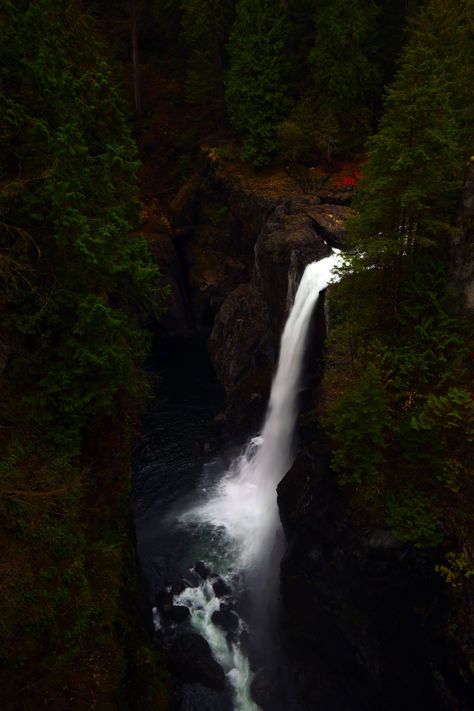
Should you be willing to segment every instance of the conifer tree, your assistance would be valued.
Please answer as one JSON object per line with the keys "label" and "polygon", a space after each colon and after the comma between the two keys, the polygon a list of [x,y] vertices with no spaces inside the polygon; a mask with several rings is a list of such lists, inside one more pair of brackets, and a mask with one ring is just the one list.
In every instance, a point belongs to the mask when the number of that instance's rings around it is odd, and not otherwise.
{"label": "conifer tree", "polygon": [[442,0],[433,0],[425,6],[412,23],[410,40],[402,55],[399,70],[387,94],[384,114],[378,132],[369,143],[369,158],[362,187],[357,199],[358,216],[352,226],[352,238],[364,247],[365,259],[371,260],[396,255],[403,259],[418,248],[436,244],[437,239],[446,239],[462,183],[464,167],[463,157],[469,142],[470,124],[474,106],[473,80],[474,52],[472,37],[472,16],[469,11],[470,0],[458,3]]}
{"label": "conifer tree", "polygon": [[137,381],[135,368],[143,340],[131,311],[136,311],[138,300],[150,300],[155,272],[142,238],[131,238],[128,233],[137,220],[136,151],[127,123],[125,107],[114,86],[110,71],[93,36],[87,17],[80,13],[76,5],[65,1],[40,0],[23,4],[21,11],[13,1],[3,6],[4,40],[1,47],[0,112],[0,133],[4,154],[0,172],[0,235],[5,283],[1,312],[2,331],[18,356],[9,359],[2,375],[11,387],[18,389],[15,408],[23,401],[23,414],[49,427],[49,435],[59,437],[61,432],[78,446],[80,432],[86,421],[111,404],[118,390],[133,390]]}
{"label": "conifer tree", "polygon": [[[154,307],[157,275],[143,238],[129,233],[138,221],[137,165],[136,150],[127,121],[127,108],[116,88],[102,45],[96,40],[93,25],[80,3],[63,0],[6,0],[0,6],[0,146],[0,454],[0,532],[4,543],[0,567],[9,571],[2,584],[0,653],[2,708],[58,708],[66,697],[72,709],[94,695],[100,708],[110,707],[129,683],[129,654],[122,647],[127,632],[121,601],[128,574],[127,541],[119,527],[126,518],[131,414],[145,384],[140,366],[148,343],[140,324],[143,304]],[[98,672],[107,691],[96,697]],[[33,604],[24,605],[30,590]],[[25,685],[25,678],[35,679],[34,685]],[[107,659],[106,666],[90,660]]]}
{"label": "conifer tree", "polygon": [[243,156],[257,166],[267,163],[276,147],[276,129],[288,106],[288,63],[285,53],[287,34],[287,17],[285,8],[281,0],[238,0],[236,7],[236,18],[232,28],[228,48],[230,59],[230,67],[226,84],[226,101],[228,113],[233,127],[242,134],[244,139]]}
{"label": "conifer tree", "polygon": [[183,12],[182,21],[182,37],[187,50],[187,60],[186,93],[188,101],[199,106],[202,114],[207,115],[217,111],[219,116],[222,112],[224,100],[224,87],[225,45],[227,40],[233,13],[232,3],[227,0],[214,0],[204,3],[199,0],[184,0],[182,7]]}
{"label": "conifer tree", "polygon": [[385,111],[377,134],[369,141],[369,154],[362,185],[355,201],[356,215],[349,225],[349,243],[354,251],[347,255],[341,283],[335,287],[333,306],[338,314],[334,320],[325,379],[328,400],[326,421],[334,435],[334,463],[344,482],[352,484],[368,505],[385,514],[385,520],[398,538],[420,546],[436,545],[447,535],[463,529],[473,495],[467,451],[472,440],[474,415],[469,372],[469,343],[465,321],[446,288],[447,257],[446,246],[452,232],[462,188],[466,154],[472,144],[474,45],[472,0],[428,0],[411,20],[409,39],[401,57],[399,69],[386,97]]}
{"label": "conifer tree", "polygon": [[313,78],[317,95],[325,106],[338,112],[343,111],[349,112],[362,100],[366,99],[377,77],[377,69],[370,60],[371,44],[374,40],[375,22],[378,11],[375,3],[358,0],[322,0],[317,5],[314,21],[315,29],[315,41],[310,57]]}
{"label": "conifer tree", "polygon": [[371,105],[380,88],[381,76],[376,56],[376,40],[378,8],[374,0],[322,0],[317,3],[314,19],[314,46],[310,53],[309,58],[315,100],[319,108],[320,119],[327,120],[329,115],[333,124],[338,126],[343,145],[359,145],[369,132],[371,116]]}

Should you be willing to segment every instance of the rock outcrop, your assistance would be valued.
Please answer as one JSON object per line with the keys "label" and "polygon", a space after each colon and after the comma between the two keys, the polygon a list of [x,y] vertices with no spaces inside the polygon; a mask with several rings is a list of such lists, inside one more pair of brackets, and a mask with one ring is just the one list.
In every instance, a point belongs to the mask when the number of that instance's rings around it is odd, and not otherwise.
{"label": "rock outcrop", "polygon": [[[300,186],[284,171],[261,177],[241,167],[222,163],[211,150],[201,169],[178,194],[171,204],[170,230],[167,241],[162,237],[159,242],[162,250],[166,247],[165,272],[172,286],[171,308],[165,318],[182,323],[182,314],[186,313],[192,324],[191,328],[207,339],[210,356],[227,396],[226,420],[231,426],[245,422],[249,428],[259,422],[263,414],[277,357],[281,330],[306,264],[330,254],[331,246],[341,246],[344,235],[344,222],[350,214],[350,208],[340,204],[322,203],[316,193],[306,195]],[[170,242],[175,251],[176,259],[174,271],[169,263],[172,259]],[[242,401],[252,403],[245,413],[239,405]],[[172,333],[184,332],[177,324]],[[179,294],[183,305],[178,308]]]}
{"label": "rock outcrop", "polygon": [[288,548],[281,567],[281,585],[284,610],[283,633],[295,677],[308,708],[350,709],[354,711],[394,711],[402,708],[413,711],[428,707],[432,711],[452,711],[471,708],[472,696],[467,662],[446,635],[449,604],[448,593],[434,567],[443,555],[441,551],[421,551],[399,543],[387,531],[377,529],[347,502],[345,493],[338,488],[328,466],[328,450],[317,436],[311,444],[302,449],[293,466],[278,487],[279,506],[288,542]]}
{"label": "rock outcrop", "polygon": [[[167,216],[152,202],[143,210],[144,231],[170,292],[166,311],[159,321],[158,331],[168,339],[183,341],[197,334],[208,341],[208,349],[217,375],[225,390],[227,401],[225,417],[229,426],[246,424],[247,429],[258,425],[263,415],[277,358],[281,331],[305,266],[328,255],[333,247],[341,247],[344,237],[344,224],[351,211],[346,204],[350,194],[325,190],[323,203],[316,192],[307,193],[284,170],[260,177],[245,167],[220,161],[212,149],[207,154],[197,172],[181,189],[171,202]],[[240,407],[241,402],[252,403],[248,409]]]}
{"label": "rock outcrop", "polygon": [[209,645],[205,639],[196,633],[186,633],[176,637],[167,653],[170,669],[182,681],[188,683],[198,683],[216,691],[224,691],[226,684],[225,675],[223,669],[213,657]]}

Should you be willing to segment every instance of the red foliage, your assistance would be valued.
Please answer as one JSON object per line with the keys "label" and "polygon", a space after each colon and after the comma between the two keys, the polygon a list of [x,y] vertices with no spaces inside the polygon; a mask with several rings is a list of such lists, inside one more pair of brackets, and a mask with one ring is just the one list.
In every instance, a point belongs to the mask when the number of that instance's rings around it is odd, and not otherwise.
{"label": "red foliage", "polygon": [[349,174],[343,174],[345,175],[335,177],[334,182],[333,180],[334,187],[339,188],[355,187],[362,176],[361,171],[356,168]]}

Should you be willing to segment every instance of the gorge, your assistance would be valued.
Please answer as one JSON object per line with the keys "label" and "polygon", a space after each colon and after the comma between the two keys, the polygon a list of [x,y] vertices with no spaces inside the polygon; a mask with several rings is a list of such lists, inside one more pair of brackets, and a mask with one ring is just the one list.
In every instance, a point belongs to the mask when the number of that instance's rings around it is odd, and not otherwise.
{"label": "gorge", "polygon": [[[282,335],[279,360],[262,433],[252,438],[243,451],[215,481],[206,471],[200,483],[201,501],[194,501],[190,509],[186,510],[186,503],[173,502],[173,509],[178,510],[174,523],[168,513],[168,525],[181,528],[192,543],[185,555],[192,561],[192,552],[198,549],[205,563],[199,562],[191,571],[201,571],[202,582],[186,587],[177,594],[172,584],[165,587],[173,596],[171,610],[162,603],[153,608],[156,632],[162,628],[160,613],[166,617],[178,610],[189,610],[192,627],[200,632],[209,643],[214,656],[221,664],[234,690],[234,709],[249,711],[257,708],[250,696],[251,674],[244,646],[252,645],[267,676],[269,662],[279,654],[271,646],[278,646],[276,624],[278,610],[279,564],[283,549],[282,533],[276,502],[276,486],[291,465],[294,435],[307,336],[314,308],[320,293],[327,285],[332,269],[337,263],[337,254],[306,266]],[[247,610],[243,620],[239,615],[239,601],[247,599]],[[273,698],[272,703],[275,708],[282,703]],[[186,568],[180,574],[186,576]]]}
{"label": "gorge", "polygon": [[3,0],[0,9],[0,702],[2,711],[466,711],[474,710],[474,414],[473,381],[474,246],[474,0]]}
{"label": "gorge", "polygon": [[[278,352],[277,343],[298,284],[303,285],[304,265],[318,258],[314,266],[332,262],[329,244],[342,246],[346,219],[351,189],[307,195],[286,176],[271,194],[264,178],[249,184],[244,176],[232,174],[211,158],[199,184],[195,177],[174,209],[175,226],[169,244],[176,244],[192,231],[203,235],[202,220],[223,201],[230,207],[218,226],[218,243],[211,229],[200,241],[200,249],[213,254],[229,249],[227,233],[249,259],[237,278],[248,280],[236,286],[232,272],[200,275],[193,265],[200,262],[184,243],[180,264],[186,267],[191,318],[195,318],[225,392],[219,396],[208,366],[192,408],[206,410],[199,448],[181,486],[181,465],[173,464],[173,494],[167,499],[166,485],[152,485],[152,496],[163,501],[137,518],[138,548],[147,581],[146,613],[150,621],[153,606],[158,642],[169,651],[179,708],[226,708],[253,709],[249,688],[264,709],[311,709],[320,704],[329,709],[396,709],[402,704],[414,709],[426,704],[441,709],[457,674],[436,656],[444,646],[441,630],[448,601],[434,568],[439,554],[411,551],[383,529],[350,514],[328,468],[329,450],[315,420],[300,420],[296,461],[286,474],[292,460],[276,446],[277,462],[268,463],[260,438],[252,439],[263,420],[265,398]],[[249,516],[249,504],[258,515],[260,505],[252,499],[256,465],[271,473],[266,496],[272,496],[278,484],[278,501],[287,543],[280,542],[282,608],[273,619],[272,653],[266,654],[267,669],[249,635],[253,627],[247,604],[247,617],[236,619],[240,595],[252,587],[264,590],[263,576],[239,575],[260,548],[272,549],[259,528],[267,521]],[[304,372],[311,375],[302,400],[293,379],[284,410],[290,416],[292,400],[310,411],[316,404],[328,310],[319,305],[308,323],[310,337]],[[199,656],[210,654],[191,638],[185,654],[178,639],[191,633],[196,630],[210,643],[210,649],[228,677],[226,692],[209,669],[196,678],[191,671]],[[147,446],[166,462],[166,446],[152,425]],[[135,497],[143,502],[140,455]],[[178,361],[180,373],[194,369],[194,353],[189,361]],[[182,420],[186,393],[178,395],[177,419]],[[183,606],[191,611],[181,623],[175,617]],[[223,599],[215,595],[213,585],[223,583]],[[147,480],[154,480],[153,465],[148,457]],[[194,570],[204,562],[204,580]],[[428,606],[431,610],[421,617],[415,611]],[[170,330],[174,333],[184,330],[183,322]],[[170,371],[164,367],[163,378],[170,382]],[[211,325],[201,314],[212,313]],[[278,563],[272,573],[278,582]],[[271,407],[262,437],[271,419]]]}

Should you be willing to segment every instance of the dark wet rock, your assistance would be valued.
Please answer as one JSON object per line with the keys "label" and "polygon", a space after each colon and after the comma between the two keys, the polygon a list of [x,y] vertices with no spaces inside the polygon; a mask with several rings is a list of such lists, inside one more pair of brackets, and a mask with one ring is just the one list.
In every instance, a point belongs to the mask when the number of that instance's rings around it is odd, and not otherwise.
{"label": "dark wet rock", "polygon": [[165,614],[169,612],[173,606],[173,593],[170,587],[160,591],[156,597],[156,606],[160,612]]}
{"label": "dark wet rock", "polygon": [[217,626],[221,627],[224,631],[229,632],[234,632],[238,629],[239,625],[239,621],[238,617],[235,613],[230,610],[218,610],[213,613],[211,619],[213,623]]}
{"label": "dark wet rock", "polygon": [[166,617],[172,621],[178,623],[180,623],[186,620],[190,617],[190,612],[189,608],[183,605],[175,605],[166,613]]}
{"label": "dark wet rock", "polygon": [[344,187],[342,188],[321,188],[318,192],[318,196],[323,204],[343,205],[345,206],[350,205],[354,194],[354,188],[350,187]]}
{"label": "dark wet rock", "polygon": [[[227,396],[227,410],[235,413],[235,421],[247,420],[248,424],[257,426],[264,414],[266,398],[270,385],[274,359],[275,355],[271,343],[270,321],[266,302],[257,284],[247,283],[240,285],[228,294],[216,316],[208,344],[210,355],[220,382],[224,386]],[[247,408],[242,408],[241,402],[249,402],[254,399],[251,414],[252,422],[248,422],[249,412]]]}
{"label": "dark wet rock", "polygon": [[184,682],[193,683],[199,683],[209,688],[219,691],[223,690],[226,684],[224,671],[218,662],[213,658],[211,650],[206,640],[196,633],[186,633],[175,638],[167,652],[167,658],[171,672]]}
{"label": "dark wet rock", "polygon": [[343,248],[347,221],[352,214],[351,209],[345,206],[333,205],[317,205],[308,210],[307,215],[313,222],[317,233],[321,235],[328,244],[339,249]]}
{"label": "dark wet rock", "polygon": [[277,349],[282,327],[292,302],[305,267],[311,262],[321,259],[329,255],[331,251],[322,235],[316,230],[314,221],[307,213],[318,208],[319,201],[316,197],[306,196],[283,201],[277,205],[265,224],[256,242],[255,255],[255,277],[263,296],[269,312],[273,346]]}
{"label": "dark wet rock", "polygon": [[264,669],[257,672],[250,686],[251,697],[255,702],[259,706],[265,711],[274,711],[276,703],[276,694],[274,681],[268,673]]}
{"label": "dark wet rock", "polygon": [[253,594],[251,589],[247,588],[242,591],[238,596],[233,607],[240,617],[248,623],[251,621],[252,614],[253,600]]}
{"label": "dark wet rock", "polygon": [[183,580],[185,587],[195,588],[199,586],[201,582],[201,578],[197,572],[193,568],[192,570],[187,571],[185,576]]}
{"label": "dark wet rock", "polygon": [[248,274],[242,261],[235,256],[227,255],[220,244],[218,249],[204,245],[199,237],[190,241],[186,251],[186,261],[188,265],[189,292],[192,311],[197,329],[203,336],[207,337],[212,329],[213,321],[227,294],[248,278]]}
{"label": "dark wet rock", "polygon": [[194,567],[195,572],[198,573],[201,578],[205,580],[209,577],[211,573],[211,569],[207,564],[202,561],[197,561]]}
{"label": "dark wet rock", "polygon": [[212,586],[216,597],[221,598],[230,595],[232,591],[230,586],[219,576]]}
{"label": "dark wet rock", "polygon": [[173,640],[176,636],[176,626],[168,624],[163,624],[159,629],[155,631],[154,636],[154,641],[158,648],[163,649],[169,647]]}
{"label": "dark wet rock", "polygon": [[[443,551],[413,549],[398,541],[387,531],[373,526],[347,505],[347,493],[339,489],[328,467],[329,453],[324,441],[314,441],[301,450],[292,467],[278,487],[278,502],[288,544],[281,566],[281,588],[283,605],[282,638],[293,665],[293,671],[300,690],[312,708],[398,711],[401,707],[411,711],[427,708],[438,711],[463,707],[470,691],[468,683],[459,683],[459,670],[463,668],[462,654],[452,654],[453,638],[448,644],[443,638],[447,607],[447,592],[434,568],[442,557]],[[458,706],[446,706],[441,696],[446,699],[450,694],[459,701]],[[446,690],[441,690],[440,674],[445,681]]]}
{"label": "dark wet rock", "polygon": [[207,440],[200,445],[200,452],[203,454],[209,454],[219,449],[220,443],[217,437]]}
{"label": "dark wet rock", "polygon": [[172,592],[174,596],[180,595],[186,588],[186,587],[190,587],[183,581],[178,581],[172,584]]}
{"label": "dark wet rock", "polygon": [[172,217],[173,236],[178,239],[190,226],[195,224],[199,216],[199,201],[203,186],[203,178],[199,173],[195,173],[180,189],[173,198],[170,204],[170,209]]}
{"label": "dark wet rock", "polygon": [[233,707],[232,691],[227,687],[222,691],[215,691],[200,684],[174,684],[173,704],[172,708],[176,711],[230,711]]}

